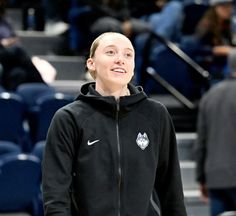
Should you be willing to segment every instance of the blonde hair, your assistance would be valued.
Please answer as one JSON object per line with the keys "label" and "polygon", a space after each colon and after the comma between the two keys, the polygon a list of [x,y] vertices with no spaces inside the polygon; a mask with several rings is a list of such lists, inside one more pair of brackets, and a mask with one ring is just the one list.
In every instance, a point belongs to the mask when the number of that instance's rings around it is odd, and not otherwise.
{"label": "blonde hair", "polygon": [[[127,37],[122,34],[117,32],[107,32],[103,33],[96,38],[92,43],[90,48],[89,57],[89,58],[93,58],[95,54],[95,52],[97,48],[98,47],[101,40],[105,37],[109,35],[121,35],[125,37]],[[94,80],[96,77],[96,75],[94,70],[89,70],[88,68],[88,71]]]}

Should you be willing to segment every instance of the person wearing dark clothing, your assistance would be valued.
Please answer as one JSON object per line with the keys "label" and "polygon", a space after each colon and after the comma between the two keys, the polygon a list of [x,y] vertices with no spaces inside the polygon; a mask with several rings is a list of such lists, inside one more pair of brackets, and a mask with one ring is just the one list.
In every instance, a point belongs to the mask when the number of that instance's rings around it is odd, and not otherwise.
{"label": "person wearing dark clothing", "polygon": [[192,36],[184,38],[182,42],[183,47],[184,51],[188,54],[195,60],[205,69],[211,73],[213,80],[220,80],[227,75],[227,57],[232,48],[236,46],[233,42],[233,37],[232,26],[231,22],[234,8],[234,0],[209,0],[210,7],[206,11],[203,16],[198,23],[194,33]]}
{"label": "person wearing dark clothing", "polygon": [[231,72],[229,77],[215,85],[204,95],[200,102],[198,121],[197,134],[198,134],[195,147],[197,167],[196,172],[197,181],[199,182],[203,200],[207,202],[209,196],[211,211],[211,216],[216,216],[225,211],[229,211],[236,210],[236,171],[235,167],[236,163],[236,159],[235,155],[236,147],[235,143],[236,139],[236,126],[235,122],[236,108],[236,102],[235,98],[236,92],[236,50],[233,50],[229,55],[228,62]]}
{"label": "person wearing dark clothing", "polygon": [[44,82],[39,71],[38,71],[31,60],[31,57],[27,53],[25,49],[20,45],[18,36],[16,34],[10,22],[6,19],[5,12],[5,1],[0,0],[0,83],[6,90],[11,91],[15,91],[18,85],[22,83],[29,82]]}
{"label": "person wearing dark clothing", "polygon": [[74,102],[57,111],[52,121],[48,132],[42,167],[43,189],[43,197],[46,216],[67,215],[106,216],[110,215],[155,216],[167,215],[176,216],[186,216],[176,142],[175,131],[169,114],[164,106],[158,102],[148,98],[141,87],[136,87],[130,83],[134,72],[134,49],[129,39],[120,33],[108,32],[99,36],[92,44],[89,57],[86,64],[88,69],[95,81],[82,86],[80,94]]}
{"label": "person wearing dark clothing", "polygon": [[0,55],[1,73],[0,82],[3,87],[7,90],[11,91],[15,91],[18,85],[22,83],[37,82],[45,82],[42,78],[40,73],[34,65],[30,57],[25,51],[24,49],[19,46],[15,46],[5,47],[1,45],[0,46]]}
{"label": "person wearing dark clothing", "polygon": [[77,7],[72,7],[69,13],[70,32],[69,36],[70,46],[71,50],[79,51],[83,50],[87,51],[91,42],[100,34],[104,32],[111,31],[122,33],[128,37],[132,40],[138,33],[150,31],[150,27],[148,23],[138,18],[132,16],[127,0],[95,0],[82,0],[78,2]]}
{"label": "person wearing dark clothing", "polygon": [[0,44],[7,46],[11,45],[17,42],[18,40],[15,31],[6,16],[6,10],[7,4],[6,0],[0,0]]}
{"label": "person wearing dark clothing", "polygon": [[[156,12],[151,13],[146,11],[140,18],[144,20],[151,26],[152,34],[148,32],[140,34],[136,37],[135,36],[134,44],[136,52],[136,57],[135,80],[136,84],[141,85],[144,87],[146,93],[149,94],[156,93],[156,92],[160,93],[159,89],[156,84],[153,80],[146,76],[146,68],[150,66],[154,67],[158,72],[158,61],[163,58],[163,52],[168,49],[165,45],[158,40],[155,39],[154,34],[157,35],[167,41],[173,42],[178,44],[181,38],[181,30],[183,18],[183,3],[175,0],[171,1],[165,0],[156,0],[155,3]],[[163,78],[168,80],[168,77],[172,77],[167,73],[163,72]],[[138,7],[140,8],[142,4],[140,3],[143,1],[138,1],[140,2]],[[157,68],[154,66],[157,65]]]}

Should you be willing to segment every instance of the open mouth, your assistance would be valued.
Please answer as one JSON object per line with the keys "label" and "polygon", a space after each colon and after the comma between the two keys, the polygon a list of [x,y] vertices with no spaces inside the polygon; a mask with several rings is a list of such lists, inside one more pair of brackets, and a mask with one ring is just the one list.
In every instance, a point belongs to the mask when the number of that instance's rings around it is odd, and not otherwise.
{"label": "open mouth", "polygon": [[127,73],[126,70],[125,70],[122,68],[113,68],[115,69],[110,69],[114,72],[119,73],[124,74],[122,73]]}

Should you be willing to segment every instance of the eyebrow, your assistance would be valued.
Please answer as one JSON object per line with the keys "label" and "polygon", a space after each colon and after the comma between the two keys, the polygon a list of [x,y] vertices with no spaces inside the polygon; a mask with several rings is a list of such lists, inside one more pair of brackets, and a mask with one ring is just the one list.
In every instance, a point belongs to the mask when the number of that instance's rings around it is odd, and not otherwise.
{"label": "eyebrow", "polygon": [[[107,46],[103,49],[110,48],[116,48],[116,46],[114,45],[109,45]],[[128,48],[124,48],[133,52],[135,51],[131,48],[127,47]]]}

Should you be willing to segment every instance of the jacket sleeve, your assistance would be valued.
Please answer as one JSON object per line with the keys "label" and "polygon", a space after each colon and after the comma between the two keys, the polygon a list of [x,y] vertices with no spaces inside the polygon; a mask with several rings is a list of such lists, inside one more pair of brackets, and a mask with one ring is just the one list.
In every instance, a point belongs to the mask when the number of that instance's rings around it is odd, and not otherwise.
{"label": "jacket sleeve", "polygon": [[73,160],[75,152],[74,145],[76,138],[76,130],[74,122],[73,124],[73,119],[70,115],[65,109],[60,109],[62,110],[57,111],[53,118],[50,126],[48,132],[42,165],[42,180],[43,200],[44,204],[45,216],[68,216],[72,215],[71,211],[72,203],[70,194],[71,190],[72,179],[73,169]]}
{"label": "jacket sleeve", "polygon": [[155,184],[155,188],[157,192],[159,198],[162,215],[181,216],[187,216],[187,215],[184,203],[184,199],[182,183],[179,162],[177,148],[175,132],[172,121],[169,114],[165,108],[162,114],[162,118],[160,121],[161,127],[160,140],[161,144],[160,148],[158,164]]}

